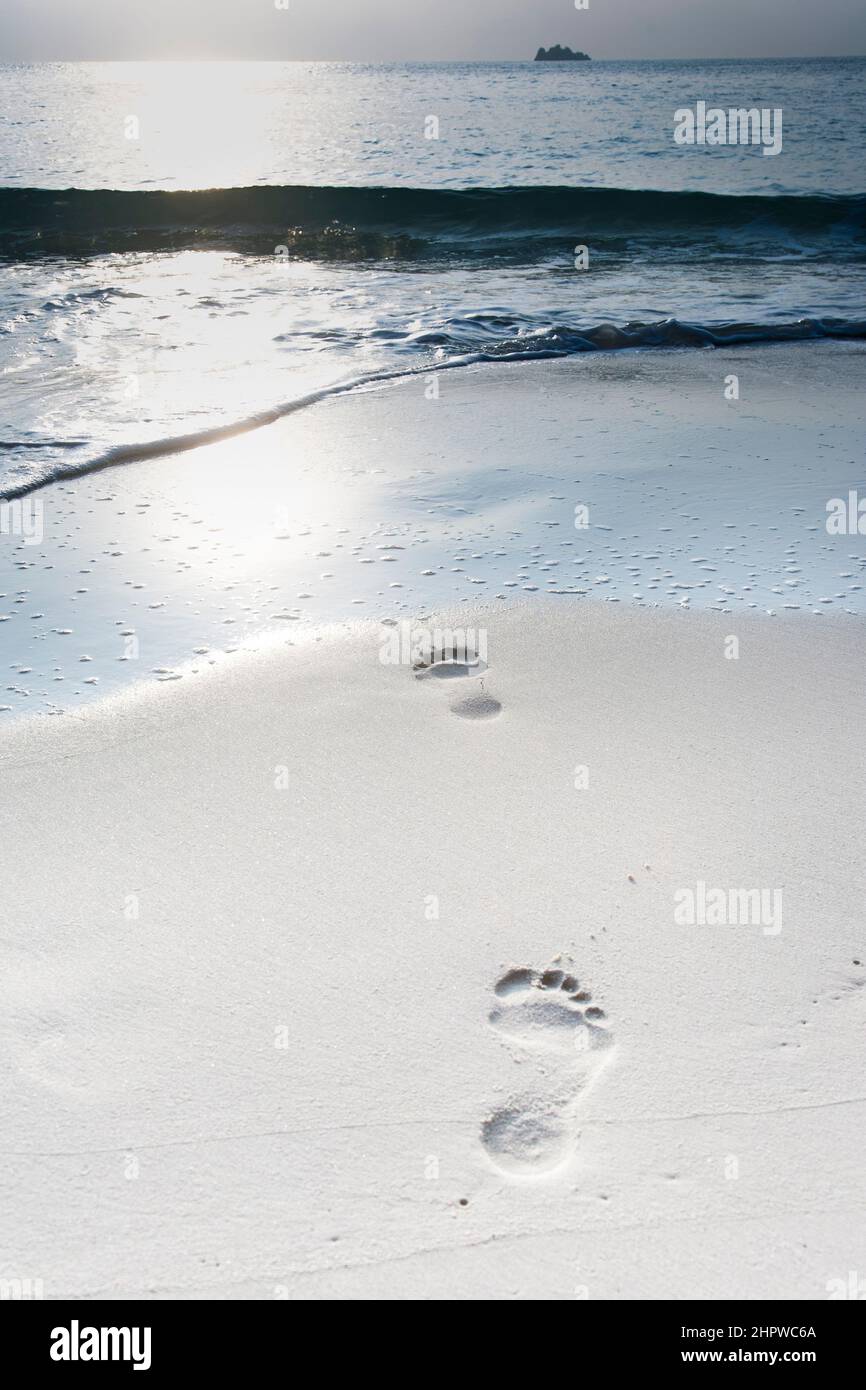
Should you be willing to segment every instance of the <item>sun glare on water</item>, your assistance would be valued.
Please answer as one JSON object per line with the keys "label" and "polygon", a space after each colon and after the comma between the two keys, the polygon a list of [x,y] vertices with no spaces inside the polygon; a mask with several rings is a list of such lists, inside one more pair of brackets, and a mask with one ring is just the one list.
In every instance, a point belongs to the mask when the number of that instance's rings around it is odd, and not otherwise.
{"label": "sun glare on water", "polygon": [[273,84],[262,80],[264,63],[152,62],[136,64],[108,65],[108,71],[99,75],[128,109],[118,113],[134,160],[138,151],[147,164],[148,182],[159,183],[169,178],[174,186],[189,189],[240,186],[266,181],[261,172],[261,141],[263,129],[277,136],[275,111],[271,120],[268,108],[281,99],[276,76]]}

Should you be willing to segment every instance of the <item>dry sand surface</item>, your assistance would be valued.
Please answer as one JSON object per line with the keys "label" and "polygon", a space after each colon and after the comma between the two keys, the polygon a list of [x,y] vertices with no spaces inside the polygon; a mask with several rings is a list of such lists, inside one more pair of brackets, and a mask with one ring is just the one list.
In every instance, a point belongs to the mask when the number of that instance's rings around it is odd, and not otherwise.
{"label": "dry sand surface", "polygon": [[[0,1277],[42,1277],[47,1296],[552,1298],[826,1297],[827,1281],[864,1266],[863,1079],[866,1056],[862,874],[863,760],[863,620],[647,611],[537,597],[525,604],[460,607],[433,624],[485,634],[487,665],[438,674],[382,662],[384,631],[372,622],[242,656],[197,678],[115,696],[83,712],[11,724],[0,748],[4,882],[0,936],[0,1105],[4,1129],[0,1200]],[[701,884],[725,895],[759,889],[747,921],[699,921]]]}

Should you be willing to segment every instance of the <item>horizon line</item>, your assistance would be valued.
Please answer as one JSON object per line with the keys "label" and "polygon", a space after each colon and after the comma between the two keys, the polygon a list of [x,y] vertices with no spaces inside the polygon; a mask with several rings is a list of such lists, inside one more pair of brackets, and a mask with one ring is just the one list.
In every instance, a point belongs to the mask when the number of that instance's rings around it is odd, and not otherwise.
{"label": "horizon line", "polygon": [[[316,58],[294,57],[279,58],[249,57],[199,57],[191,56],[122,58],[65,57],[19,58],[0,62],[0,68],[21,65],[95,63],[104,64],[119,63],[257,63],[279,65],[287,63],[356,64],[375,66],[422,63],[433,64],[475,63],[479,64],[528,63],[534,64],[538,61],[536,57],[480,58],[463,57],[441,58],[398,58],[378,59],[356,58]],[[594,62],[707,62],[852,61],[866,58],[866,53],[839,54],[835,53],[805,55],[794,53],[753,56],[731,54],[715,56],[708,55],[639,57],[606,55],[594,58],[587,54],[587,60]]]}

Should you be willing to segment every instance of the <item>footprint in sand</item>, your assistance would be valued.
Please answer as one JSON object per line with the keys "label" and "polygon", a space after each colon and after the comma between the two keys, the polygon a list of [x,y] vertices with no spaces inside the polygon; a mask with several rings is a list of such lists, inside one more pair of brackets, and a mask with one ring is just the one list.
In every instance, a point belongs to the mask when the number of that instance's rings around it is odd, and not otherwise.
{"label": "footprint in sand", "polygon": [[426,658],[421,658],[413,663],[413,671],[417,679],[428,680],[443,680],[476,676],[487,670],[487,663],[469,639],[463,641],[447,643]]}
{"label": "footprint in sand", "polygon": [[451,712],[469,720],[481,720],[495,718],[502,712],[502,705],[494,698],[486,694],[482,690],[457,701],[451,705]]}
{"label": "footprint in sand", "polygon": [[483,1121],[481,1142],[494,1166],[505,1174],[533,1177],[550,1174],[566,1164],[574,1152],[580,1099],[613,1055],[613,1041],[603,1009],[592,1003],[589,991],[582,986],[568,964],[560,959],[543,973],[522,967],[509,969],[495,985],[496,1002],[488,1017],[491,1025],[501,1033],[507,1042],[535,1054],[534,1085]]}
{"label": "footprint in sand", "polygon": [[419,665],[414,668],[416,678],[427,680],[444,680],[476,676],[486,668],[482,663],[448,659],[434,662],[428,665]]}
{"label": "footprint in sand", "polygon": [[484,691],[484,680],[479,678],[487,669],[487,663],[475,650],[455,647],[444,651],[429,660],[418,660],[413,667],[415,678],[427,681],[445,681],[478,677],[479,689],[468,695],[454,701],[450,707],[451,711],[460,717],[471,720],[485,720],[497,717],[502,711],[502,704]]}

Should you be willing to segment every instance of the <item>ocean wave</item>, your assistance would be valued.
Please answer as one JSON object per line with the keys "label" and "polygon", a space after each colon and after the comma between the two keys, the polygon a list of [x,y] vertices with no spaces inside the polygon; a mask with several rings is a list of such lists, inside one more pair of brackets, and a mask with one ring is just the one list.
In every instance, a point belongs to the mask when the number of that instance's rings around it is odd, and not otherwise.
{"label": "ocean wave", "polygon": [[791,250],[815,253],[832,241],[835,254],[866,255],[866,196],[736,196],[693,191],[679,192],[545,185],[466,190],[389,187],[262,186],[194,191],[0,188],[0,257],[95,255],[107,252],[221,248],[256,254],[280,253],[297,259],[415,259],[439,255],[481,256],[493,253],[534,257],[579,242],[633,254],[636,244],[650,242],[683,259],[700,255],[709,244],[732,256]]}
{"label": "ocean wave", "polygon": [[[651,323],[537,326],[519,331],[519,315],[479,314],[449,320],[440,328],[407,336],[404,347],[423,351],[424,360],[420,365],[371,373],[329,385],[235,421],[208,427],[194,432],[116,446],[101,453],[73,460],[56,457],[40,471],[0,484],[0,500],[11,501],[58,480],[85,475],[119,465],[184,452],[249,432],[328,398],[411,378],[481,363],[528,361],[567,357],[586,352],[652,349],[710,348],[820,340],[866,340],[866,319],[806,318],[790,322],[769,323],[733,322],[711,325],[668,319]],[[78,448],[81,442],[44,440],[41,447],[47,450]],[[34,449],[41,446],[35,442],[6,445],[12,456],[19,449]]]}
{"label": "ocean wave", "polygon": [[760,343],[773,343],[835,338],[854,339],[866,337],[866,321],[835,318],[809,318],[786,323],[765,324],[746,322],[706,325],[671,318],[656,322],[601,323],[584,327],[564,324],[517,332],[504,332],[490,340],[491,316],[479,315],[451,321],[443,327],[415,333],[411,340],[414,347],[433,347],[452,353],[475,349],[476,360],[504,360],[568,356],[576,353],[637,348],[715,347]]}

